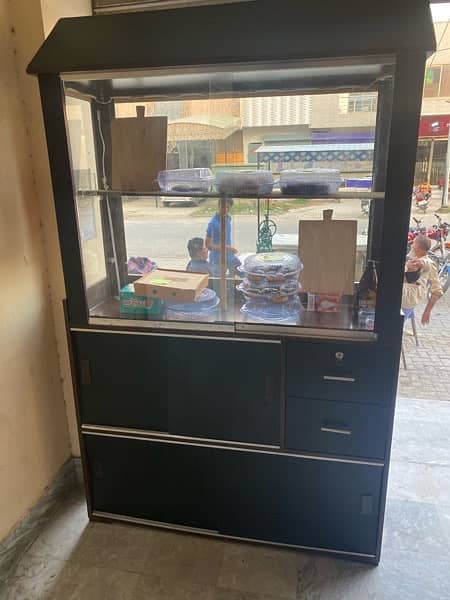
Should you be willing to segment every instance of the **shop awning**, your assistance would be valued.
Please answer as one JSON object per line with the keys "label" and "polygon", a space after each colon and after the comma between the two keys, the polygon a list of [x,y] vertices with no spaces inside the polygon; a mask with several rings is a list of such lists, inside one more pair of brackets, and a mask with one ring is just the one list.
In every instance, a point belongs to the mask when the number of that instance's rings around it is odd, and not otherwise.
{"label": "shop awning", "polygon": [[374,143],[350,143],[346,144],[321,144],[299,145],[274,146],[266,145],[261,146],[255,151],[258,157],[259,162],[303,162],[326,161],[368,161],[373,160]]}

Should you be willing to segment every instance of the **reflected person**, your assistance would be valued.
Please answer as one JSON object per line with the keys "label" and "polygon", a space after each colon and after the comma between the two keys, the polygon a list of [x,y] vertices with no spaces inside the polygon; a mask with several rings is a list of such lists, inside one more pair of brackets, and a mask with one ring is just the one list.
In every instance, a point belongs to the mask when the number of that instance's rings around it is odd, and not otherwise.
{"label": "reflected person", "polygon": [[[221,241],[221,227],[220,204],[219,199],[219,209],[210,220],[207,227],[205,244],[209,252],[209,260],[214,270],[215,274],[219,275],[221,268],[221,259],[220,255]],[[236,255],[238,251],[235,247],[231,245],[232,219],[229,213],[233,204],[233,198],[225,198],[226,208],[226,264],[227,270],[230,276],[236,275],[236,269],[242,264]]]}
{"label": "reflected person", "polygon": [[190,258],[190,260],[186,267],[187,272],[208,273],[211,277],[213,274],[213,269],[211,265],[207,260],[208,254],[208,250],[205,245],[202,237],[195,237],[188,241],[187,247]]}

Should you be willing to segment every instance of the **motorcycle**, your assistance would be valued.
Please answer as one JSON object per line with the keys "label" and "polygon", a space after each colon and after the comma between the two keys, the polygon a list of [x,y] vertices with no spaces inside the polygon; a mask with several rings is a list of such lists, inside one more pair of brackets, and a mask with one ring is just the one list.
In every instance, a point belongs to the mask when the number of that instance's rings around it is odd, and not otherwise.
{"label": "motorcycle", "polygon": [[425,191],[422,186],[419,186],[413,190],[413,199],[414,197],[416,207],[424,213],[425,213],[428,207],[431,197],[431,191]]}
{"label": "motorcycle", "polygon": [[450,243],[446,241],[450,230],[450,224],[446,223],[442,219],[439,214],[434,214],[437,220],[437,225],[433,226],[435,233],[434,237],[432,239],[436,240],[436,244],[431,248],[431,252],[439,256],[441,261],[445,261],[448,256],[450,248]]}

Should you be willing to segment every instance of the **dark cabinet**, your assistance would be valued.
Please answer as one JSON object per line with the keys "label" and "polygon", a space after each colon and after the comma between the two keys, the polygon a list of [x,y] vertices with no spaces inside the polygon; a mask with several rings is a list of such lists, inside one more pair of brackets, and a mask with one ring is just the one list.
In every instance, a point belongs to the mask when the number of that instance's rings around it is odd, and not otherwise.
{"label": "dark cabinet", "polygon": [[93,500],[93,510],[155,521],[211,530],[226,535],[371,555],[375,555],[382,467],[293,457],[260,452],[223,450],[212,447],[202,447],[136,439],[122,439],[106,436],[84,435]]}
{"label": "dark cabinet", "polygon": [[372,555],[376,553],[377,530],[381,483],[383,467],[255,453],[229,452],[222,457],[225,490],[222,496],[223,507],[219,529],[224,534],[311,547]]}
{"label": "dark cabinet", "polygon": [[388,403],[392,400],[395,361],[391,351],[374,344],[335,342],[319,343],[293,342],[287,344],[287,395],[293,397],[316,398],[327,400],[350,401],[376,403]]}
{"label": "dark cabinet", "polygon": [[217,474],[216,450],[190,446],[102,436],[85,435],[84,440],[88,462],[92,497],[93,510],[167,523],[212,530],[216,530],[218,522],[217,511],[217,487],[215,483]]}
{"label": "dark cabinet", "polygon": [[194,436],[262,444],[280,445],[281,381],[281,344],[218,340],[209,340],[170,338],[169,342],[169,432],[179,435]]}
{"label": "dark cabinet", "polygon": [[90,424],[167,431],[168,427],[167,366],[166,340],[161,337],[92,333],[72,333],[78,385],[79,404],[82,424]]}

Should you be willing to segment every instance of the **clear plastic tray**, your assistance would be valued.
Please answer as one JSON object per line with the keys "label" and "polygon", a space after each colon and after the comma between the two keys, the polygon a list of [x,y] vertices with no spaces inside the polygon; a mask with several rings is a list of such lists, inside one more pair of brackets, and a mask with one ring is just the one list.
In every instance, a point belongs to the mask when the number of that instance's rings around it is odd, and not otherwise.
{"label": "clear plastic tray", "polygon": [[241,312],[245,317],[247,321],[270,323],[286,323],[295,324],[298,320],[299,314],[304,310],[300,301],[297,296],[289,302],[284,304],[275,304],[268,302],[255,302],[251,300],[245,303],[241,308]]}
{"label": "clear plastic tray", "polygon": [[269,253],[261,253],[248,256],[239,270],[243,274],[250,280],[258,280],[265,279],[269,281],[281,281],[292,278],[298,278],[299,274],[303,267],[299,257],[294,254],[279,252],[271,252]]}
{"label": "clear plastic tray", "polygon": [[166,311],[181,313],[198,313],[211,310],[216,308],[220,301],[215,291],[209,288],[205,288],[194,302],[183,303],[171,302],[165,302]]}
{"label": "clear plastic tray", "polygon": [[281,193],[287,195],[327,195],[336,193],[343,182],[341,178],[340,170],[335,169],[312,169],[308,170],[281,170],[279,182]]}
{"label": "clear plastic tray", "polygon": [[241,195],[246,196],[253,195],[266,196],[272,193],[274,183],[271,171],[263,170],[238,170],[234,171],[217,171],[216,176],[215,184],[219,193],[226,196]]}
{"label": "clear plastic tray", "polygon": [[212,322],[216,321],[217,312],[217,308],[213,307],[199,312],[177,311],[168,309],[166,312],[166,319],[173,321],[190,321]]}
{"label": "clear plastic tray", "polygon": [[159,172],[157,180],[161,190],[167,192],[210,192],[214,180],[214,176],[212,172],[209,168],[193,168],[189,169],[182,169],[166,170]]}

